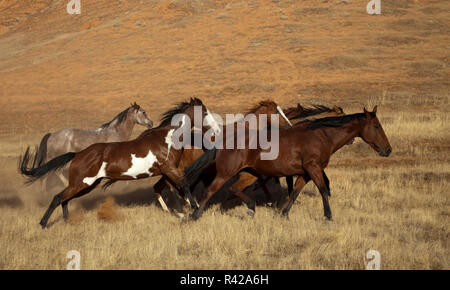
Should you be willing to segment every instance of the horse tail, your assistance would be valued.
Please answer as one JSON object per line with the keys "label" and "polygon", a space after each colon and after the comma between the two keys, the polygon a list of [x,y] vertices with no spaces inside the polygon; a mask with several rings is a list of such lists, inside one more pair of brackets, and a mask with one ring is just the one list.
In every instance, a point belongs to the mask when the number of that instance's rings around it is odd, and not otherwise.
{"label": "horse tail", "polygon": [[188,167],[184,170],[184,178],[183,182],[188,185],[190,186],[191,185],[198,179],[202,172],[204,168],[205,168],[215,159],[216,153],[216,149],[215,147],[212,149],[208,150],[204,153],[197,159]]}
{"label": "horse tail", "polygon": [[28,147],[25,152],[23,156],[20,157],[19,164],[19,171],[24,175],[28,177],[28,180],[24,183],[30,184],[49,173],[50,172],[55,171],[61,168],[73,159],[77,155],[73,151],[59,156],[51,160],[44,164],[40,165],[38,157],[39,150],[34,154],[33,159],[32,165],[29,169],[28,165],[31,159],[30,148]]}
{"label": "horse tail", "polygon": [[39,166],[40,166],[45,162],[47,155],[47,143],[51,133],[47,133],[42,139],[39,146],[36,154],[37,164]]}

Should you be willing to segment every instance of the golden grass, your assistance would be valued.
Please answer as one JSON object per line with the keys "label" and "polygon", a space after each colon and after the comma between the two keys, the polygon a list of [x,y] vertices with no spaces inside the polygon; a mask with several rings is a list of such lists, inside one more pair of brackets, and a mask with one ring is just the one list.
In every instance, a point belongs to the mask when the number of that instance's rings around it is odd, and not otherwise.
{"label": "golden grass", "polygon": [[[111,197],[99,205],[108,194],[97,189],[91,196],[82,197],[69,205],[71,216],[70,222],[64,223],[60,209],[51,217],[49,229],[42,230],[37,223],[46,208],[26,199],[23,192],[24,205],[15,207],[8,205],[2,207],[0,214],[1,238],[0,269],[63,269],[68,261],[64,255],[70,250],[78,250],[81,254],[81,269],[365,269],[365,253],[371,249],[381,252],[381,269],[449,269],[449,223],[450,219],[448,185],[450,179],[448,113],[436,111],[440,105],[430,103],[433,114],[426,112],[394,111],[389,109],[396,99],[384,96],[384,100],[373,100],[379,103],[379,116],[393,147],[393,155],[388,158],[379,157],[368,145],[359,140],[352,146],[346,146],[334,156],[327,170],[332,190],[331,205],[335,221],[329,223],[324,220],[321,200],[313,184],[308,184],[293,207],[288,220],[282,218],[273,208],[258,207],[254,220],[246,216],[246,207],[242,205],[222,213],[218,205],[213,205],[198,222],[185,222],[172,215],[163,212],[157,203],[117,205]],[[83,202],[95,197],[99,201],[83,210]],[[123,196],[112,188],[116,200]],[[130,190],[132,183],[118,191]],[[45,206],[51,198],[46,197]],[[148,183],[138,183],[147,187]]]}
{"label": "golden grass", "polygon": [[[381,252],[381,269],[450,269],[449,239],[450,205],[448,190],[450,177],[449,62],[447,25],[449,1],[383,1],[382,16],[368,16],[360,1],[327,1],[219,1],[128,1],[123,5],[110,5],[110,1],[85,1],[82,17],[69,17],[64,11],[66,3],[58,1],[43,11],[45,4],[22,0],[12,9],[2,9],[4,21],[0,21],[0,236],[0,269],[66,269],[68,250],[80,251],[82,269],[364,269],[366,252],[371,249]],[[322,203],[316,188],[309,183],[291,210],[289,221],[272,209],[258,206],[254,220],[247,217],[245,205],[241,205],[224,213],[214,204],[199,221],[186,223],[162,211],[149,188],[156,179],[119,183],[104,193],[100,189],[69,203],[70,220],[65,224],[60,208],[55,211],[45,231],[37,224],[58,188],[42,194],[38,183],[30,187],[23,187],[23,179],[17,172],[17,159],[27,146],[39,143],[44,134],[64,128],[93,128],[109,120],[131,102],[138,102],[156,123],[161,114],[175,103],[197,95],[216,113],[235,113],[243,111],[257,101],[270,97],[284,107],[297,103],[339,105],[348,113],[361,112],[364,105],[369,109],[378,104],[378,115],[394,150],[390,158],[382,158],[360,140],[335,153],[326,171],[331,183],[331,204],[334,220],[331,224],[324,221]],[[142,131],[143,127],[135,127],[133,138]],[[172,197],[169,204],[177,206]]]}

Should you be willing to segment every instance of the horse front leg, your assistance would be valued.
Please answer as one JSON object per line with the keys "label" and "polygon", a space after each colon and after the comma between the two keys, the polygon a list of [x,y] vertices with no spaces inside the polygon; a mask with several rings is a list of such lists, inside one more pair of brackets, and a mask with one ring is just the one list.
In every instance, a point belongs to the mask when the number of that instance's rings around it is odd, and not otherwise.
{"label": "horse front leg", "polygon": [[170,212],[163,198],[162,197],[162,192],[167,185],[164,177],[161,177],[158,181],[153,187],[158,201],[160,204],[163,210],[167,212]]}
{"label": "horse front leg", "polygon": [[322,197],[323,204],[324,210],[324,215],[328,220],[332,220],[332,214],[329,202],[330,191],[329,190],[329,180],[327,185],[324,176],[326,177],[323,170],[320,165],[315,162],[311,162],[304,165],[305,170],[306,170],[320,192]]}
{"label": "horse front leg", "polygon": [[[256,202],[243,192],[245,189],[255,183],[255,182],[258,178],[248,173],[242,172],[237,176],[239,176],[239,180],[234,183],[231,187],[231,191],[232,190],[234,195],[238,196],[244,202],[245,202],[248,208],[248,212],[247,212],[250,217],[254,217],[255,214]],[[265,187],[265,185],[263,180],[263,184]]]}
{"label": "horse front leg", "polygon": [[215,178],[211,184],[207,189],[207,192],[205,198],[200,202],[199,207],[191,216],[192,219],[196,220],[201,217],[201,216],[208,201],[232,176],[226,175],[222,175],[218,173]]}
{"label": "horse front leg", "polygon": [[181,193],[186,197],[189,202],[189,203],[194,210],[198,210],[198,205],[192,195],[188,184],[184,182],[182,171],[176,168],[171,168],[163,173],[167,180],[169,182]]}

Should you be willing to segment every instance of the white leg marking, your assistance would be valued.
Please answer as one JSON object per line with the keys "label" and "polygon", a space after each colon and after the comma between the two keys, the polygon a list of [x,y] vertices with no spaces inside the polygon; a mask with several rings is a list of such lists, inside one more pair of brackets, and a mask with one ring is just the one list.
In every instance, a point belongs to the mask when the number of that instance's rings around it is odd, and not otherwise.
{"label": "white leg marking", "polygon": [[147,156],[141,158],[136,156],[135,154],[131,154],[132,159],[132,163],[131,167],[125,172],[121,175],[126,175],[135,178],[140,174],[147,174],[152,177],[152,172],[151,174],[150,170],[155,163],[159,163],[155,155],[149,149],[149,154],[148,152]]}
{"label": "white leg marking", "polygon": [[106,177],[106,173],[105,169],[107,164],[107,162],[103,162],[96,176],[90,177],[85,177],[82,182],[90,186],[91,185],[99,178],[104,177]]}
{"label": "white leg marking", "polygon": [[[165,136],[165,141],[168,145],[168,149],[166,159],[164,160],[168,160],[169,155],[171,146],[173,145],[172,137],[173,133],[176,130],[174,129],[170,129],[168,133],[166,137]],[[183,120],[184,122],[184,117]]]}
{"label": "white leg marking", "polygon": [[169,210],[166,205],[162,197],[160,196],[159,195],[158,200],[162,207],[164,211],[170,212],[169,211]]}

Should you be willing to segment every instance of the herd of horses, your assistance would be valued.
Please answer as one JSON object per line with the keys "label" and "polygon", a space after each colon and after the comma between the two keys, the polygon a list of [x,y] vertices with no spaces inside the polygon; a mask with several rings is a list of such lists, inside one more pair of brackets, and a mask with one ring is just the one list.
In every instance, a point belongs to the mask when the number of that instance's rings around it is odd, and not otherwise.
{"label": "herd of horses", "polygon": [[[263,189],[268,205],[274,202],[266,183],[269,179],[273,179],[279,184],[279,178],[285,177],[289,196],[288,201],[281,206],[282,215],[287,217],[294,202],[302,189],[309,181],[313,181],[319,190],[323,201],[324,214],[327,219],[333,219],[328,199],[330,195],[330,184],[324,170],[328,165],[331,155],[344,146],[353,142],[354,138],[359,137],[363,140],[382,156],[388,157],[392,150],[384,131],[376,115],[377,107],[371,112],[364,109],[362,113],[345,114],[340,106],[331,108],[318,105],[307,108],[299,105],[282,110],[273,100],[260,101],[243,115],[282,115],[279,119],[279,149],[278,156],[272,160],[264,160],[260,155],[268,149],[259,148],[229,149],[196,147],[192,144],[178,148],[171,147],[171,136],[177,127],[172,124],[173,117],[179,113],[194,120],[194,107],[200,107],[204,121],[198,129],[195,123],[191,124],[191,133],[204,135],[208,131],[221,132],[224,140],[235,136],[237,129],[227,135],[225,127],[221,127],[208,109],[199,98],[192,98],[188,101],[179,103],[173,108],[164,113],[160,125],[154,129],[152,121],[141,107],[135,103],[117,115],[113,120],[93,130],[65,129],[45,135],[33,154],[28,147],[19,162],[19,170],[27,179],[26,183],[31,183],[39,179],[45,180],[49,173],[56,173],[70,162],[68,173],[68,180],[59,172],[60,179],[68,186],[54,197],[40,222],[41,227],[45,228],[51,215],[56,208],[61,205],[64,219],[68,220],[68,201],[89,193],[105,179],[104,188],[118,181],[161,176],[153,187],[159,202],[165,211],[169,211],[161,193],[167,187],[174,187],[178,194],[189,203],[193,210],[191,219],[198,219],[202,214],[208,202],[215,193],[225,186],[247,205],[249,215],[254,216],[256,202],[245,191],[255,183]],[[198,204],[191,193],[200,182],[204,184],[207,192]],[[149,128],[133,140],[129,140],[135,123]],[[175,212],[179,217],[184,217],[183,209],[179,208]]]}

